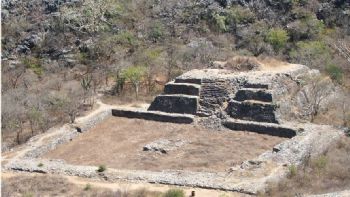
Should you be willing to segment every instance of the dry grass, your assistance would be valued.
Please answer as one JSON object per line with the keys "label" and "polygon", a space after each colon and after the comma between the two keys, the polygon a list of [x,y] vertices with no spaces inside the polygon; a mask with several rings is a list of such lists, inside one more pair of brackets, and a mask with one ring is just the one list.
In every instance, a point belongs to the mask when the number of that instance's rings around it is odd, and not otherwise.
{"label": "dry grass", "polygon": [[306,163],[306,165],[301,168],[296,169],[290,168],[290,176],[276,185],[272,185],[269,190],[264,196],[294,196],[297,194],[317,194],[338,191],[350,188],[350,138],[344,136],[341,140],[331,146],[327,152],[319,157],[311,160]]}
{"label": "dry grass", "polygon": [[[97,126],[90,131],[81,135],[81,136],[66,144],[61,145],[56,149],[48,153],[43,157],[53,159],[63,159],[72,164],[81,165],[90,165],[97,166],[103,164],[109,168],[143,170],[153,170],[160,171],[166,169],[173,169],[199,171],[224,171],[235,164],[240,164],[243,160],[251,159],[268,150],[285,139],[277,137],[246,132],[226,130],[222,131],[214,131],[191,125],[164,123],[135,119],[112,117],[97,125]],[[164,139],[173,140],[182,139],[190,142],[177,149],[164,154],[143,151],[143,146],[159,139]]]}
{"label": "dry grass", "polygon": [[262,65],[255,57],[237,56],[233,58],[231,58],[227,60],[226,69],[230,69],[240,71],[246,71],[255,70],[259,69]]}
{"label": "dry grass", "polygon": [[97,188],[92,185],[88,184],[84,186],[80,186],[72,183],[67,179],[63,177],[48,175],[21,175],[8,178],[2,178],[1,189],[1,196],[6,197],[15,197],[19,196],[23,197],[40,196],[64,196],[68,197],[79,196],[93,197],[91,196],[108,197],[149,197],[160,196],[160,192],[151,192],[145,189],[140,189],[132,191],[120,190],[112,191],[111,189],[103,188]]}

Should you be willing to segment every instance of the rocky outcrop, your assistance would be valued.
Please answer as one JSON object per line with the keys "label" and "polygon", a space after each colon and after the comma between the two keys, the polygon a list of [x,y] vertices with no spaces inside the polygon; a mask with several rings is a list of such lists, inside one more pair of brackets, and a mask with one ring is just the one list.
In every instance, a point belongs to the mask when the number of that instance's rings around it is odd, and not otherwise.
{"label": "rocky outcrop", "polygon": [[146,145],[143,147],[143,151],[147,151],[156,152],[164,154],[166,154],[170,151],[175,150],[184,145],[188,143],[189,142],[180,139],[176,140],[160,139]]}

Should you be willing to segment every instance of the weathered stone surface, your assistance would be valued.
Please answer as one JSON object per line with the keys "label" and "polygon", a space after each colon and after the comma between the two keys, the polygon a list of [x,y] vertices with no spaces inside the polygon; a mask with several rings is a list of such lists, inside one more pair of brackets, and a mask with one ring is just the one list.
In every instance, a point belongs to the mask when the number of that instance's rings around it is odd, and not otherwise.
{"label": "weathered stone surface", "polygon": [[143,111],[139,110],[123,109],[112,109],[112,115],[114,116],[132,118],[136,118],[148,120],[158,121],[165,122],[178,123],[189,124],[193,122],[195,118],[191,115],[179,114],[175,114],[165,113],[153,111]]}
{"label": "weathered stone surface", "polygon": [[242,86],[245,88],[249,88],[264,89],[269,89],[269,85],[268,84],[256,83],[247,83]]}
{"label": "weathered stone surface", "polygon": [[175,150],[189,142],[180,139],[176,140],[160,139],[146,145],[143,147],[143,151],[147,151],[158,152],[163,154],[167,154],[170,151]]}
{"label": "weathered stone surface", "polygon": [[277,123],[279,123],[278,122],[275,116],[275,112],[276,106],[270,103],[248,100],[241,102],[239,101],[231,100],[226,110],[229,115],[234,118],[239,119],[262,122]]}
{"label": "weathered stone surface", "polygon": [[199,96],[200,89],[200,85],[195,84],[183,83],[171,83],[173,82],[166,84],[164,90],[164,94],[183,94],[188,95]]}
{"label": "weathered stone surface", "polygon": [[251,121],[247,121],[234,119],[229,119],[225,121],[223,121],[223,125],[228,128],[233,130],[244,131],[249,131],[264,134],[289,138],[294,137],[297,133],[295,129],[271,123],[260,123]]}
{"label": "weathered stone surface", "polygon": [[229,80],[225,79],[204,79],[203,78],[201,87],[199,105],[199,109],[197,114],[201,116],[209,116],[220,113],[222,108],[224,108],[224,103],[229,101],[230,99],[231,94],[235,91],[235,85],[231,84],[234,83]]}
{"label": "weathered stone surface", "polygon": [[272,95],[270,91],[264,89],[248,88],[241,88],[243,89],[239,89],[236,94],[234,99],[238,101],[252,100],[256,100],[266,102],[272,102]]}
{"label": "weathered stone surface", "polygon": [[202,82],[202,81],[201,79],[193,78],[176,78],[175,81],[175,83],[184,83],[199,84],[199,86]]}
{"label": "weathered stone surface", "polygon": [[160,95],[158,96],[157,96],[148,109],[150,111],[159,111],[171,113],[190,114],[196,114],[198,106],[198,96],[180,95]]}

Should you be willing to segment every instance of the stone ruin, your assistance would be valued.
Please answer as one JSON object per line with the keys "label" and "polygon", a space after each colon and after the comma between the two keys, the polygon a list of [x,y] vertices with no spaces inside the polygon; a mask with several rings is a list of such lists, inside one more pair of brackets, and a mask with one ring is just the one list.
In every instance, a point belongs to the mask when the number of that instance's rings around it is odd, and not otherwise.
{"label": "stone ruin", "polygon": [[290,100],[293,94],[298,90],[300,77],[313,71],[304,66],[293,64],[288,65],[275,68],[262,68],[255,70],[240,72],[224,69],[216,69],[192,70],[183,74],[165,85],[164,93],[157,96],[151,104],[147,111],[137,111],[118,109],[112,111],[113,115],[118,116],[125,116],[131,118],[140,118],[168,122],[187,123],[191,123],[196,119],[218,119],[223,126],[235,130],[244,130],[285,137],[294,137],[297,131],[284,125],[294,108],[290,104]]}
{"label": "stone ruin", "polygon": [[[275,183],[287,176],[291,165],[300,166],[309,158],[316,157],[324,153],[328,147],[343,135],[343,131],[331,126],[306,123],[295,123],[289,121],[297,106],[290,101],[299,89],[299,78],[318,73],[301,65],[289,65],[276,68],[261,68],[254,70],[240,72],[236,70],[218,69],[192,70],[178,77],[173,81],[166,84],[163,94],[157,96],[147,110],[143,109],[114,107],[103,108],[94,115],[83,118],[75,125],[65,125],[59,128],[53,128],[44,138],[39,136],[32,138],[28,143],[28,147],[3,165],[5,170],[59,174],[112,181],[120,180],[142,181],[165,184],[233,191],[253,195],[266,191],[268,184]],[[235,164],[224,172],[200,172],[168,169],[160,172],[143,170],[110,169],[106,172],[100,173],[96,172],[96,166],[86,166],[69,164],[61,160],[50,160],[43,158],[44,154],[55,149],[58,145],[66,143],[79,136],[81,132],[87,132],[98,123],[111,115],[112,108],[112,115],[117,116],[167,122],[182,123],[186,124],[206,122],[208,124],[218,124],[233,130],[248,131],[291,138],[275,146],[257,157],[239,164]],[[147,151],[151,154],[156,153],[160,155],[165,154],[192,142],[184,140],[157,139],[143,147],[143,151]],[[38,163],[44,164],[40,167]]]}

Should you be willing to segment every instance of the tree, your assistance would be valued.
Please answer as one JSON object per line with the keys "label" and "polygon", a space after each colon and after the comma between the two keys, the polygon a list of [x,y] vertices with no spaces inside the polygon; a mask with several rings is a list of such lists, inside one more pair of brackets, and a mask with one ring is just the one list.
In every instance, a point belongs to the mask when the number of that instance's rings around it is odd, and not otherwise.
{"label": "tree", "polygon": [[305,79],[304,80],[304,81],[306,85],[301,90],[301,94],[305,100],[305,109],[306,115],[310,117],[310,122],[314,122],[315,117],[319,114],[321,108],[321,104],[325,104],[325,101],[330,94],[333,89],[333,85],[331,81],[328,77],[324,77],[319,75],[317,76],[312,76]]}
{"label": "tree", "polygon": [[124,70],[122,74],[125,78],[125,79],[130,81],[132,84],[134,88],[136,96],[136,99],[138,99],[139,93],[139,87],[140,83],[146,72],[146,68],[142,66],[131,66]]}
{"label": "tree", "polygon": [[27,92],[23,89],[22,88],[18,88],[16,89],[12,89],[2,95],[2,107],[1,112],[2,128],[12,132],[16,132],[16,140],[17,144],[21,144],[21,135],[23,131],[26,118],[25,100]]}

